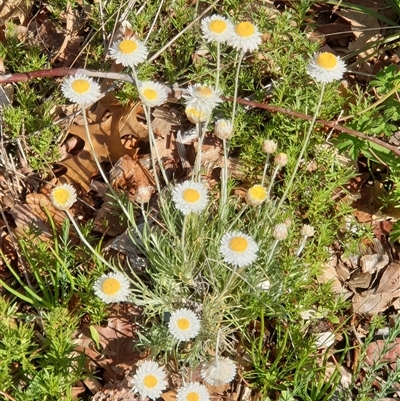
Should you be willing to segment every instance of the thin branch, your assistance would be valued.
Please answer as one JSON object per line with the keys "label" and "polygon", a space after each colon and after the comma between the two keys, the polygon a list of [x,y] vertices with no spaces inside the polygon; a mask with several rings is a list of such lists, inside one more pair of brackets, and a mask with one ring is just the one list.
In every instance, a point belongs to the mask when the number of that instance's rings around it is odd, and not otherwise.
{"label": "thin branch", "polygon": [[[54,69],[40,70],[22,73],[0,75],[0,84],[20,82],[25,82],[31,79],[49,77],[55,77],[70,76],[79,73],[87,76],[119,80],[135,84],[135,80],[129,74],[109,72],[104,72],[81,69],[59,68]],[[400,157],[400,150],[395,146],[389,144],[375,137],[367,135],[361,132],[353,130],[333,122],[325,120],[316,120],[317,124],[323,125],[348,134],[374,143],[389,150]],[[300,118],[304,120],[311,121],[313,117],[308,115],[288,109],[263,103],[256,102],[240,98],[238,98],[237,103],[265,110],[276,113],[281,113],[293,117]],[[229,101],[233,101],[232,97],[222,97],[223,100]],[[186,93],[186,89],[180,89],[180,93]],[[166,86],[168,93],[172,91],[170,87]]]}
{"label": "thin branch", "polygon": [[[323,125],[334,129],[338,131],[346,133],[352,136],[356,137],[372,142],[389,150],[398,156],[400,156],[400,150],[395,146],[389,144],[375,137],[369,136],[365,134],[340,125],[334,122],[329,121],[325,120],[316,120],[316,124]],[[244,99],[238,98],[237,103],[250,106],[255,108],[264,109],[276,113],[281,113],[289,116],[294,117],[300,118],[304,120],[311,121],[313,117],[305,114],[288,109],[263,103],[255,102]],[[229,97],[223,97],[223,99],[229,101],[233,101],[233,98]]]}
{"label": "thin branch", "polygon": [[135,84],[134,79],[130,75],[121,73],[107,72],[96,71],[83,69],[57,68],[51,69],[39,70],[23,73],[8,74],[0,75],[0,84],[20,82],[26,82],[32,79],[50,77],[58,77],[71,76],[76,74],[80,74],[92,77],[97,77],[111,79],[116,80],[120,80]]}

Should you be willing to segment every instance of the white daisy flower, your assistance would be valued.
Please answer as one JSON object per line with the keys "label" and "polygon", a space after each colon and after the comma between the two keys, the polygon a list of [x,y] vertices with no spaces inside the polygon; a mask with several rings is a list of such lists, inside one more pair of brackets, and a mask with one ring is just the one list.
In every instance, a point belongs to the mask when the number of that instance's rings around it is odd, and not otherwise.
{"label": "white daisy flower", "polygon": [[117,63],[121,64],[126,67],[134,67],[146,60],[148,55],[148,51],[146,46],[140,41],[133,38],[125,39],[120,41],[114,42],[112,46],[109,50],[110,55]]}
{"label": "white daisy flower", "polygon": [[255,185],[248,189],[248,190],[246,194],[246,200],[248,204],[252,206],[256,206],[260,205],[267,199],[268,195],[267,190],[264,186],[260,185]]}
{"label": "white daisy flower", "polygon": [[211,114],[211,112],[209,111],[202,110],[202,109],[191,105],[187,105],[185,109],[186,117],[187,115],[188,120],[194,124],[198,124],[207,121]]}
{"label": "white daisy flower", "polygon": [[222,102],[221,95],[221,91],[213,89],[213,88],[207,85],[196,84],[188,87],[189,95],[182,95],[187,101],[187,105],[196,108],[200,109],[205,112],[211,113],[218,103]]}
{"label": "white daisy flower", "polygon": [[257,26],[252,23],[248,21],[244,21],[237,24],[234,28],[234,32],[229,41],[229,44],[236,49],[245,52],[252,51],[256,50],[261,43],[261,34],[259,31]]}
{"label": "white daisy flower", "polygon": [[147,397],[153,400],[159,398],[163,391],[167,388],[167,384],[166,375],[162,367],[159,366],[156,362],[150,361],[144,361],[138,368],[132,380],[133,388],[133,392],[138,392],[141,398],[143,399]]}
{"label": "white daisy flower", "polygon": [[177,391],[176,400],[179,401],[209,401],[210,397],[207,388],[203,385],[194,381],[183,386]]}
{"label": "white daisy flower", "polygon": [[315,81],[323,83],[328,83],[332,82],[336,80],[340,80],[346,71],[346,66],[341,58],[329,52],[324,52],[322,53],[316,53],[309,63],[307,67],[307,72]]}
{"label": "white daisy flower", "polygon": [[214,129],[214,133],[216,137],[223,140],[224,139],[226,140],[231,138],[233,134],[234,133],[232,124],[230,120],[222,119],[218,119],[215,125]]}
{"label": "white daisy flower", "polygon": [[175,203],[175,207],[179,210],[185,215],[192,213],[199,213],[203,211],[206,207],[208,203],[208,196],[206,188],[200,183],[188,180],[175,186],[172,192],[172,199]]}
{"label": "white daisy flower", "polygon": [[226,18],[222,16],[218,15],[213,15],[213,16],[202,19],[201,26],[202,33],[204,38],[209,42],[216,41],[214,42],[225,43],[230,39],[233,34],[233,24]]}
{"label": "white daisy flower", "polygon": [[51,201],[54,207],[60,210],[67,210],[76,202],[77,198],[76,190],[72,185],[68,184],[63,184],[56,187],[51,191],[50,196]]}
{"label": "white daisy flower", "polygon": [[232,231],[234,232],[229,232],[223,235],[220,245],[220,252],[223,256],[225,262],[240,267],[245,267],[249,265],[254,262],[257,258],[257,253],[259,249],[258,244],[250,236],[238,231]]}
{"label": "white daisy flower", "polygon": [[94,284],[94,293],[105,303],[123,302],[127,301],[130,294],[130,285],[129,280],[121,273],[117,273],[112,272],[102,275]]}
{"label": "white daisy flower", "polygon": [[75,76],[70,76],[64,80],[61,86],[61,90],[64,96],[69,100],[80,105],[90,104],[98,100],[101,96],[101,92],[99,84],[97,83],[91,78],[81,74],[75,74]]}
{"label": "white daisy flower", "polygon": [[169,331],[173,337],[179,341],[187,341],[197,336],[200,330],[200,321],[194,312],[190,310],[185,308],[181,308],[171,314],[168,326]]}
{"label": "white daisy flower", "polygon": [[218,357],[213,359],[210,361],[203,364],[201,371],[201,376],[205,382],[211,385],[216,386],[220,386],[228,383],[232,381],[236,374],[236,366],[234,362],[228,358]]}
{"label": "white daisy flower", "polygon": [[138,87],[139,95],[142,101],[146,106],[153,107],[158,106],[164,103],[167,99],[168,95],[166,90],[164,86],[156,82],[150,81],[144,81],[139,83]]}

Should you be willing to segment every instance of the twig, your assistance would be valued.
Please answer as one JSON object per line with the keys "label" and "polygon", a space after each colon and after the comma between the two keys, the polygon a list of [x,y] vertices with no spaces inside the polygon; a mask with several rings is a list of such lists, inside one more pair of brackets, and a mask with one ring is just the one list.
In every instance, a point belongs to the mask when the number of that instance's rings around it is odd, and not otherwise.
{"label": "twig", "polygon": [[[124,81],[135,84],[135,80],[128,74],[120,73],[95,71],[84,69],[56,68],[54,69],[40,70],[22,73],[0,75],[0,84],[20,82],[25,82],[31,79],[49,77],[58,77],[75,75],[77,73],[93,77],[97,77]],[[336,130],[374,143],[393,152],[395,155],[400,156],[400,150],[395,146],[389,144],[375,137],[369,136],[363,133],[340,125],[334,122],[318,119],[315,123],[332,128]],[[313,117],[308,115],[288,109],[263,103],[256,102],[240,98],[236,98],[238,103],[256,108],[263,109],[276,113],[281,113],[293,117],[300,118],[304,120],[311,121]],[[233,101],[233,97],[222,97],[223,100],[229,101]],[[166,85],[167,92],[171,92],[171,88]],[[182,94],[187,91],[181,90]]]}
{"label": "twig", "polygon": [[6,74],[0,76],[0,84],[20,82],[26,82],[31,79],[49,77],[56,77],[71,76],[77,74],[81,74],[92,77],[97,77],[111,79],[116,80],[120,80],[135,84],[134,79],[128,74],[109,72],[105,72],[82,69],[58,68],[51,69],[39,70],[24,73]]}
{"label": "twig", "polygon": [[[400,150],[395,146],[389,144],[375,137],[369,136],[361,132],[356,131],[340,125],[334,122],[323,120],[317,119],[316,124],[323,125],[348,134],[374,143],[387,149],[391,151],[398,156],[400,156]],[[264,109],[276,113],[281,113],[289,116],[294,117],[300,118],[304,120],[311,121],[313,117],[305,114],[288,109],[263,103],[255,102],[244,99],[238,98],[237,103],[250,106],[257,108]],[[233,101],[233,98],[229,97],[223,97],[223,99],[229,101]]]}

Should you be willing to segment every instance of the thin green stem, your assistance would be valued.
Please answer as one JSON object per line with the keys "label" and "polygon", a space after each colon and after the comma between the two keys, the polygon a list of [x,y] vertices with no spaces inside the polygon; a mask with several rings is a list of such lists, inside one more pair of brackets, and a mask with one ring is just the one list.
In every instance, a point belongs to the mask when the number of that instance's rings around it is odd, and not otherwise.
{"label": "thin green stem", "polygon": [[90,244],[86,239],[83,234],[75,220],[71,213],[70,213],[69,210],[65,211],[67,215],[75,229],[80,239],[88,249],[92,252],[94,256],[111,269],[115,271],[117,271],[117,269],[102,257]]}
{"label": "thin green stem", "polygon": [[239,75],[242,61],[244,56],[244,52],[243,51],[239,54],[239,58],[238,60],[236,73],[235,80],[234,91],[233,104],[231,122],[233,130],[234,129],[235,113],[236,113],[237,101],[238,88],[239,80]]}
{"label": "thin green stem", "polygon": [[156,143],[155,135],[151,126],[151,118],[150,120],[151,113],[151,109],[149,106],[145,108],[145,113],[147,122],[151,152],[153,169],[156,182],[159,193],[161,196],[161,189],[159,181],[156,170],[155,158],[157,158],[158,163],[163,177],[166,185],[169,186],[169,181],[166,174]]}
{"label": "thin green stem", "polygon": [[181,237],[181,243],[183,255],[184,261],[185,263],[187,259],[186,254],[185,242],[186,228],[188,217],[188,215],[185,215],[183,221]]}
{"label": "thin green stem", "polygon": [[217,91],[219,87],[220,75],[220,42],[217,42],[217,58],[216,63],[217,61],[216,67],[217,71],[216,72],[216,80],[215,87]]}
{"label": "thin green stem", "polygon": [[261,184],[263,187],[265,180],[267,171],[269,164],[270,154],[268,153],[266,157],[266,159],[264,167],[262,179]]}
{"label": "thin green stem", "polygon": [[272,190],[273,184],[275,180],[277,174],[280,168],[280,166],[276,166],[274,170],[268,187],[267,194],[267,198],[270,198],[270,195]]}
{"label": "thin green stem", "polygon": [[308,131],[304,140],[302,148],[299,155],[295,166],[292,172],[290,179],[280,200],[278,204],[275,212],[274,217],[278,214],[282,205],[286,199],[290,191],[294,181],[297,172],[299,168],[300,164],[308,145],[319,111],[322,104],[325,88],[325,84],[322,84],[321,89],[319,100],[312,120]]}
{"label": "thin green stem", "polygon": [[266,264],[267,267],[271,261],[277,246],[279,242],[278,240],[275,240],[274,243],[273,243],[269,254],[268,257]]}
{"label": "thin green stem", "polygon": [[226,215],[225,211],[227,210],[228,198],[228,143],[226,139],[223,139],[224,164],[221,173],[221,204],[220,202],[221,217],[224,217]]}
{"label": "thin green stem", "polygon": [[202,151],[201,151],[205,133],[205,126],[203,131],[202,123],[198,121],[197,126],[198,140],[197,153],[195,163],[195,167],[193,173],[193,178],[196,180],[200,181],[201,174],[200,173],[201,169],[201,165]]}

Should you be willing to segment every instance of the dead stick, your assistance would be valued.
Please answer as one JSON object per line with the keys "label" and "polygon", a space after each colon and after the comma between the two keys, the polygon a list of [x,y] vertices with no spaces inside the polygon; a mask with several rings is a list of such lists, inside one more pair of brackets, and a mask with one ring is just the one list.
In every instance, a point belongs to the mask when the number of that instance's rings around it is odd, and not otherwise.
{"label": "dead stick", "polygon": [[[112,79],[121,80],[135,84],[134,80],[129,74],[106,72],[95,71],[83,69],[56,68],[54,69],[40,70],[22,73],[0,75],[0,84],[20,82],[25,82],[31,79],[47,77],[53,77],[70,76],[78,73],[89,76]],[[352,136],[357,137],[372,142],[389,150],[400,157],[400,150],[395,146],[389,144],[375,137],[369,136],[363,133],[345,127],[333,122],[325,120],[317,120],[316,123],[329,127],[341,132],[344,132]],[[293,117],[300,118],[304,120],[311,121],[313,117],[305,114],[288,109],[263,103],[256,102],[240,98],[236,101],[241,104],[250,106],[256,108],[264,109],[276,113],[281,113]],[[224,100],[231,101],[234,99],[230,97],[223,97]],[[171,88],[166,87],[170,93]]]}
{"label": "dead stick", "polygon": [[[395,146],[389,144],[375,137],[369,136],[361,132],[356,131],[345,127],[333,122],[325,120],[316,120],[317,124],[323,125],[348,134],[374,143],[387,149],[391,151],[398,156],[400,156],[400,150]],[[237,102],[241,104],[251,106],[257,108],[264,109],[276,113],[281,113],[289,116],[294,117],[300,118],[304,120],[311,121],[313,117],[305,114],[288,109],[263,103],[255,102],[244,99],[238,98]],[[233,101],[233,98],[229,97],[223,97],[224,100]]]}

